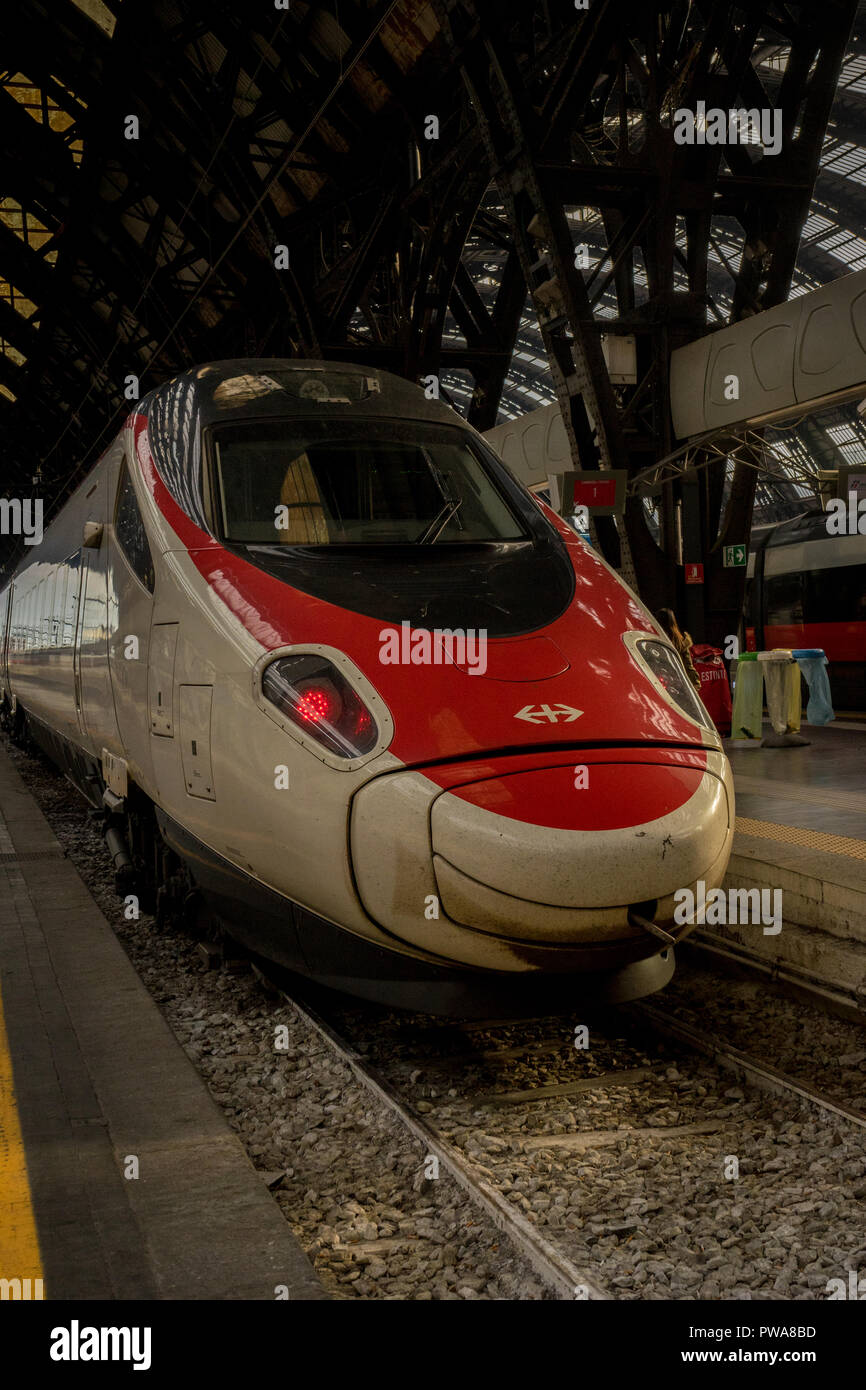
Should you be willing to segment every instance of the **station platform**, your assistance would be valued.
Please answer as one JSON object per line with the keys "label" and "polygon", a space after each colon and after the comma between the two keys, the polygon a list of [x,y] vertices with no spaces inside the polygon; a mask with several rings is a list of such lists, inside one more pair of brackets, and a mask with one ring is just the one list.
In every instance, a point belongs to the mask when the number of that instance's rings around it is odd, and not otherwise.
{"label": "station platform", "polygon": [[7,757],[0,748],[0,1299],[107,1300],[316,1300],[327,1296],[273,1199],[152,1000],[114,934]]}
{"label": "station platform", "polygon": [[821,728],[802,724],[801,733],[809,745],[777,748],[725,743],[734,774],[736,798],[736,834],[725,887],[782,890],[783,930],[777,935],[766,935],[752,924],[733,924],[701,930],[695,938],[729,945],[767,964],[774,972],[799,977],[866,1010],[866,727],[842,721]]}

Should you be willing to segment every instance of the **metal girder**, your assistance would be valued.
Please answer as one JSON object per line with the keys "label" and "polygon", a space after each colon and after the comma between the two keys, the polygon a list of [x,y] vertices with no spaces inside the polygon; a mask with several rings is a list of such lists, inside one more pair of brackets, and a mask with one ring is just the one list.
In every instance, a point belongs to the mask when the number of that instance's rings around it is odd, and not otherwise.
{"label": "metal girder", "polygon": [[[545,93],[522,58],[531,44],[517,6],[493,6],[482,0],[437,0],[437,14],[466,79],[530,285],[554,310],[539,305],[539,323],[577,466],[613,461],[633,472],[673,449],[666,378],[671,350],[705,331],[712,286],[724,284],[724,273],[711,268],[708,255],[719,217],[735,218],[743,231],[738,267],[732,263],[735,315],[758,310],[788,293],[800,228],[812,195],[829,107],[856,6],[853,0],[834,0],[827,21],[817,7],[708,1],[675,5],[598,0],[577,18],[560,67],[548,62]],[[716,576],[723,538],[733,529],[747,531],[754,471],[738,474],[724,519],[721,514],[723,472],[717,459],[701,478],[701,535],[692,539],[707,562],[710,626],[728,629],[739,598],[731,595],[731,576]],[[782,116],[782,153],[757,159],[742,146],[675,145],[670,125],[675,107],[771,107],[776,99]],[[642,592],[651,604],[686,600],[675,570],[676,513],[680,505],[680,480],[665,484],[662,549],[654,542],[636,498],[626,508],[625,529]],[[600,330],[636,334],[637,384],[612,389],[599,346]],[[571,261],[575,236],[564,212],[570,206],[587,206],[600,213],[591,240],[602,234],[599,262],[586,277],[574,273]],[[789,51],[786,73],[769,91],[756,70],[763,49],[757,39],[775,32]],[[600,319],[592,312],[616,289],[617,317]],[[646,268],[647,289],[635,294],[637,267]],[[543,233],[534,259],[529,223]],[[693,630],[703,631],[703,612],[695,614]],[[685,252],[676,245],[680,226],[685,230]],[[683,271],[689,288],[677,287]]]}
{"label": "metal girder", "polygon": [[[16,108],[0,141],[0,165],[13,174],[18,201],[42,208],[57,231],[58,263],[50,273],[29,267],[41,313],[12,415],[21,439],[48,454],[50,470],[79,464],[115,415],[101,385],[116,364],[149,367],[148,385],[191,359],[265,352],[358,356],[408,375],[470,373],[474,384],[468,418],[482,429],[493,424],[530,289],[576,460],[615,463],[635,474],[672,450],[666,370],[671,349],[702,333],[729,275],[707,255],[737,221],[740,245],[724,254],[736,283],[736,314],[761,307],[787,291],[797,234],[812,192],[821,139],[855,0],[779,5],[767,0],[594,0],[585,12],[562,0],[529,7],[520,0],[376,0],[243,13],[231,0],[185,0],[181,7],[124,0],[111,44],[69,4],[49,16],[43,2],[20,0],[26,23],[0,16],[7,60],[70,106],[85,143],[84,162],[76,168],[62,139]],[[785,144],[776,161],[739,150],[674,145],[671,111],[700,98],[724,106],[777,102],[785,114]],[[666,482],[665,551],[656,546],[634,497],[619,530],[612,520],[598,528],[606,553],[629,573],[630,554],[643,594],[651,604],[675,599],[674,525],[680,482]],[[741,524],[750,504],[745,477],[723,522],[718,464],[706,468],[701,515],[712,591],[713,547],[724,528]],[[600,333],[633,332],[637,343],[637,383],[611,384],[601,348]],[[575,207],[598,213],[590,236],[597,264],[585,273],[574,264]],[[782,45],[791,51],[782,77],[759,60]],[[141,116],[140,141],[123,141],[122,117]],[[0,238],[0,275],[23,263]],[[272,251],[279,242],[290,247],[290,269],[276,271]],[[424,139],[428,114],[439,117],[439,141]],[[120,194],[105,175],[114,168],[127,183]]]}
{"label": "metal girder", "polygon": [[519,255],[513,247],[507,257],[491,316],[491,338],[499,346],[498,356],[490,360],[487,370],[475,367],[476,387],[468,414],[469,422],[481,431],[492,428],[496,422],[499,403],[509,367],[527,291]]}
{"label": "metal girder", "polygon": [[[540,142],[540,125],[534,117],[528,95],[509,48],[508,37],[499,32],[487,7],[472,0],[441,0],[436,6],[446,37],[459,55],[465,80],[509,216],[523,274],[539,308],[539,325],[547,350],[557,397],[575,457],[586,466],[617,467],[624,461],[624,448],[617,421],[615,404],[583,276],[577,273],[573,245],[562,201],[550,193],[534,151]],[[609,557],[634,582],[635,578],[625,537],[616,533],[612,524],[598,528]]]}

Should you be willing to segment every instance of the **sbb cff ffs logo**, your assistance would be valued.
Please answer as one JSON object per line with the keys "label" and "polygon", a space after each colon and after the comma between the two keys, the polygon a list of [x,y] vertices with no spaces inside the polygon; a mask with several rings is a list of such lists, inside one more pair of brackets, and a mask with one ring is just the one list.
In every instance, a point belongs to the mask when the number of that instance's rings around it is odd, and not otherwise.
{"label": "sbb cff ffs logo", "polygon": [[535,705],[527,705],[515,714],[514,718],[534,723],[551,722],[549,723],[564,722],[570,723],[577,720],[584,712],[564,704],[551,705],[547,704]]}

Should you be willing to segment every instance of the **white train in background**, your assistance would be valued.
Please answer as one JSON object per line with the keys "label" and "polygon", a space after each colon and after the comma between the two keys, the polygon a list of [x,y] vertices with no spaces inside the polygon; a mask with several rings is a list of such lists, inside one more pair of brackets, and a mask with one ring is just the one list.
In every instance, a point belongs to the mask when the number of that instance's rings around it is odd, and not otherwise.
{"label": "white train in background", "polygon": [[[848,712],[866,710],[866,537],[858,534],[830,537],[819,502],[804,500],[802,516],[755,530],[751,538],[744,611],[747,648],[823,648],[828,658],[831,685],[837,705]],[[572,467],[569,442],[558,404],[551,404],[486,432],[485,437],[523,485],[547,499],[548,475],[565,472]]]}
{"label": "white train in background", "polygon": [[559,405],[554,403],[532,411],[517,419],[508,421],[485,432],[485,437],[520,482],[531,491],[547,486],[548,474],[567,471],[573,467],[569,442]]}

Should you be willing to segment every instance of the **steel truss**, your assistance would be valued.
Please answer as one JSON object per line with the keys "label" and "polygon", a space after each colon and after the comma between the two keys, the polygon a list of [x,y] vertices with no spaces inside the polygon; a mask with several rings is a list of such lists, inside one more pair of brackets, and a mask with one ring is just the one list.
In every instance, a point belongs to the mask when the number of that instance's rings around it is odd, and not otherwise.
{"label": "steel truss", "polygon": [[[121,419],[123,378],[135,372],[144,390],[194,360],[266,353],[359,358],[417,378],[469,375],[469,419],[481,429],[494,425],[529,294],[577,466],[625,467],[633,479],[674,452],[668,404],[669,353],[720,320],[708,287],[708,259],[721,223],[742,229],[739,262],[727,255],[736,318],[785,299],[856,0],[595,0],[582,12],[569,0],[341,0],[338,12],[306,4],[252,13],[228,0],[124,0],[110,44],[71,3],[53,9],[25,0],[15,15],[0,15],[4,62],[71,108],[84,159],[0,89],[0,152],[9,191],[53,232],[56,266],[0,228],[0,271],[40,307],[30,326],[0,305],[0,333],[26,358],[22,366],[0,358],[0,379],[19,399],[0,403],[7,444],[7,483],[41,468],[58,501]],[[716,458],[698,473],[699,504],[689,510],[689,543],[707,557],[707,637],[727,631],[741,600],[740,578],[715,561],[720,542],[748,534],[755,469],[739,463],[723,517],[724,464]],[[661,544],[656,543],[634,489],[622,523],[598,521],[598,542],[651,605],[695,599],[678,591],[676,538],[683,479],[663,480]],[[745,146],[676,145],[671,126],[673,111],[701,101],[720,107],[771,107],[781,112],[783,143],[775,158]],[[600,333],[636,335],[638,380],[629,386],[610,382]],[[590,223],[596,264],[586,272],[575,265],[575,240]],[[761,72],[767,48],[788,54],[783,71]],[[139,140],[124,139],[124,119],[138,116]],[[289,269],[276,270],[274,250],[288,247]],[[703,614],[686,612],[693,633],[703,632]],[[613,292],[616,313],[601,312]]]}

